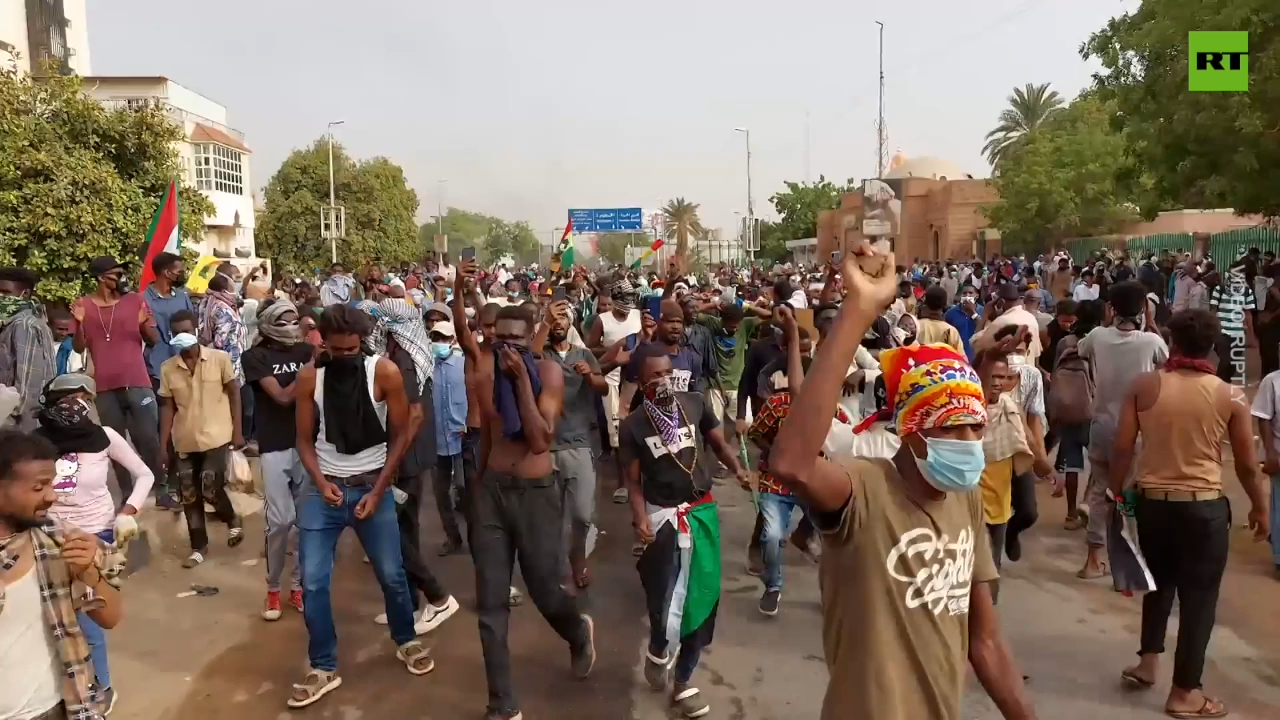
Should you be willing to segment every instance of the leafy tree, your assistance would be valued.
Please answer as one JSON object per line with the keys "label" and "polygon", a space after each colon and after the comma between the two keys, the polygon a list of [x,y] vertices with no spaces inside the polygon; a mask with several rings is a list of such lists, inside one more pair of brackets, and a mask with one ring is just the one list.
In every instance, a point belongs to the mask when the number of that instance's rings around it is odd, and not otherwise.
{"label": "leafy tree", "polygon": [[[1270,0],[1145,0],[1136,11],[1115,17],[1080,48],[1083,56],[1100,62],[1105,70],[1094,77],[1097,94],[1117,105],[1116,124],[1126,131],[1135,163],[1150,171],[1152,192],[1138,198],[1146,216],[1168,207],[1233,208],[1238,212],[1280,216],[1280,74],[1280,4]],[[1188,32],[1197,30],[1247,30],[1249,34],[1249,93],[1188,91]]]}
{"label": "leafy tree", "polygon": [[[182,139],[182,129],[169,121],[158,107],[110,110],[83,93],[80,77],[52,74],[37,80],[17,73],[16,69],[0,67],[0,265],[27,267],[42,276],[37,293],[47,301],[70,301],[90,290],[94,280],[86,275],[89,261],[98,255],[112,255],[127,263],[140,257],[149,225],[169,182],[181,173],[176,143]],[[203,218],[215,212],[208,200],[192,188],[181,187],[182,238],[199,238],[204,231]]]}
{"label": "leafy tree", "polygon": [[[821,175],[816,183],[785,181],[786,190],[775,194],[769,199],[781,219],[778,224],[786,241],[817,237],[817,216],[821,211],[839,208],[842,195],[857,191],[861,184],[851,178],[842,185],[836,185]],[[763,252],[765,236],[761,235],[761,248]]]}
{"label": "leafy tree", "polygon": [[[790,232],[783,223],[777,223],[764,221],[760,223],[759,233],[760,241],[760,249],[755,253],[756,258],[768,264],[785,262],[791,254],[785,243],[790,240],[797,239],[790,236]],[[809,235],[804,237],[813,237],[817,234],[815,229],[815,235]]]}
{"label": "leafy tree", "polygon": [[517,264],[529,264],[538,260],[540,252],[540,244],[535,233],[525,221],[509,222],[495,218],[491,222],[482,241],[483,249],[483,261],[488,264],[496,264],[509,256]]}
{"label": "leafy tree", "polygon": [[597,253],[609,264],[628,264],[627,253],[627,248],[632,246],[641,250],[649,247],[653,241],[649,234],[636,232],[613,232],[600,234],[597,238]]}
{"label": "leafy tree", "polygon": [[687,256],[690,236],[699,237],[704,231],[701,221],[698,215],[699,204],[689,202],[682,197],[678,197],[668,202],[662,211],[665,218],[667,240],[676,239],[676,255]]}
{"label": "leafy tree", "polygon": [[1000,112],[998,125],[985,136],[986,142],[983,151],[994,170],[998,172],[1000,163],[1017,141],[1042,124],[1063,106],[1064,100],[1057,91],[1050,90],[1049,84],[1034,85],[1029,83],[1022,88],[1015,88],[1008,98],[1010,107]]}
{"label": "leafy tree", "polygon": [[1125,155],[1126,139],[1112,128],[1113,106],[1088,96],[1077,100],[1009,147],[1002,161],[1002,171],[993,179],[1002,202],[986,209],[986,213],[1001,233],[1005,247],[1029,250],[1072,237],[1089,236],[1114,232],[1137,215],[1127,201],[1127,188],[1119,179],[1130,172]]}
{"label": "leafy tree", "polygon": [[455,256],[462,248],[472,246],[478,247],[482,243],[491,226],[498,218],[480,213],[471,212],[457,208],[450,207],[444,210],[443,221],[438,223],[434,216],[419,227],[419,240],[424,251],[434,251],[434,236],[442,229],[447,236],[450,253]]}
{"label": "leafy tree", "polygon": [[[407,186],[402,169],[387,159],[380,157],[356,162],[336,143],[333,149],[335,195],[337,204],[345,207],[346,237],[336,242],[338,261],[349,267],[362,267],[370,263],[398,263],[419,258],[418,227],[415,218],[418,206],[417,194]],[[320,209],[329,202],[329,140],[321,138],[307,148],[294,151],[271,178],[265,190],[265,209],[258,218],[257,243],[260,254],[273,258],[278,265],[296,272],[306,273],[330,265],[330,244],[321,238]]]}

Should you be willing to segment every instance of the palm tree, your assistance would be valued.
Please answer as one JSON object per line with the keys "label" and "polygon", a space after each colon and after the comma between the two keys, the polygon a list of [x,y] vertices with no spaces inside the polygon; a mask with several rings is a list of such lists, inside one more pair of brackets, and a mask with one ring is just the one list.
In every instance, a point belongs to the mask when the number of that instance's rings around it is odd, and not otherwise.
{"label": "palm tree", "polygon": [[997,171],[1000,162],[1019,139],[1039,126],[1049,117],[1063,107],[1064,101],[1059,92],[1050,89],[1049,83],[1035,85],[1030,83],[1021,88],[1014,88],[1012,95],[1008,97],[1009,107],[1000,113],[998,126],[986,135],[983,151],[992,167]]}
{"label": "palm tree", "polygon": [[690,236],[698,237],[703,235],[705,231],[698,216],[699,204],[688,202],[684,198],[679,197],[669,201],[662,211],[665,218],[667,239],[674,237],[676,241],[676,255],[687,256],[688,243]]}

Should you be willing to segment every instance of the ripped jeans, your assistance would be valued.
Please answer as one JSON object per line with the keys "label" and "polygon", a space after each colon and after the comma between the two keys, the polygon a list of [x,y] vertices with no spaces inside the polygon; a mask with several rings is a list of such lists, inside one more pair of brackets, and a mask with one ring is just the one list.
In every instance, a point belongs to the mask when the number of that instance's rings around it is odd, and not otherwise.
{"label": "ripped jeans", "polygon": [[208,538],[204,505],[207,500],[213,507],[215,516],[231,528],[237,528],[241,526],[226,490],[226,482],[230,449],[228,444],[205,451],[188,453],[177,453],[176,468],[180,497],[193,551],[203,553],[208,549]]}

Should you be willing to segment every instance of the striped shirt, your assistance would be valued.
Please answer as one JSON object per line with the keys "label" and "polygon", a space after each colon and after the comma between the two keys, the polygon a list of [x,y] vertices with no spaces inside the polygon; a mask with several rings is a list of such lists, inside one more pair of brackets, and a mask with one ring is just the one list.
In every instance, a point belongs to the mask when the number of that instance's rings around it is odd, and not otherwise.
{"label": "striped shirt", "polygon": [[1248,286],[1242,273],[1231,271],[1224,276],[1224,282],[1213,289],[1210,298],[1210,308],[1216,312],[1224,334],[1238,336],[1245,335],[1245,311],[1252,311],[1258,308],[1253,290]]}

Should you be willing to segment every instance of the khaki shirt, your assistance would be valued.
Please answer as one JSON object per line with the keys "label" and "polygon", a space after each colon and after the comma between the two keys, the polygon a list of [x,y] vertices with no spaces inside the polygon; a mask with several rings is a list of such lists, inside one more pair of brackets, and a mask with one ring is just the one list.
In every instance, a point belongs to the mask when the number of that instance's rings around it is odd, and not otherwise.
{"label": "khaki shirt", "polygon": [[173,399],[175,411],[171,436],[175,451],[182,453],[202,452],[230,444],[233,434],[233,425],[230,401],[224,386],[236,378],[234,364],[226,352],[201,346],[199,360],[193,373],[179,354],[163,362],[160,370],[160,397]]}
{"label": "khaki shirt", "polygon": [[821,720],[960,720],[968,662],[970,593],[974,583],[989,582],[997,577],[985,524],[980,492],[949,493],[940,501],[923,501],[909,496],[891,460],[855,459],[845,467],[858,477],[855,496],[839,516],[836,527],[825,527],[820,573],[824,647],[831,678],[824,700]]}

